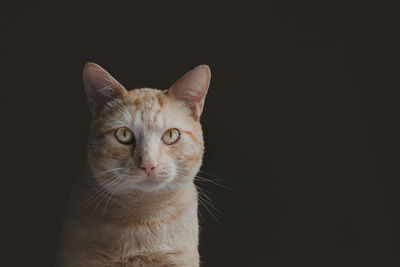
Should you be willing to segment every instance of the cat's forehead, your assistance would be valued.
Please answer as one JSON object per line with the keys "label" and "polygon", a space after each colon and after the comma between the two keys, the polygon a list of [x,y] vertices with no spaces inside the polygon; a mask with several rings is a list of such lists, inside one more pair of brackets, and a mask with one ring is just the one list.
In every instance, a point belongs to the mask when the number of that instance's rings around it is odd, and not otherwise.
{"label": "cat's forehead", "polygon": [[170,127],[183,127],[184,125],[191,124],[190,113],[184,105],[167,94],[166,90],[160,90],[147,88],[129,90],[124,98],[120,101],[116,107],[112,107],[114,110],[107,119],[107,125],[114,128],[124,126],[128,126],[134,128],[144,128],[150,130],[162,129]]}
{"label": "cat's forehead", "polygon": [[162,108],[166,103],[171,101],[167,95],[165,90],[160,90],[148,88],[142,88],[140,89],[135,89],[128,91],[124,101],[126,105],[132,107],[135,112],[147,111],[151,111],[158,108]]}

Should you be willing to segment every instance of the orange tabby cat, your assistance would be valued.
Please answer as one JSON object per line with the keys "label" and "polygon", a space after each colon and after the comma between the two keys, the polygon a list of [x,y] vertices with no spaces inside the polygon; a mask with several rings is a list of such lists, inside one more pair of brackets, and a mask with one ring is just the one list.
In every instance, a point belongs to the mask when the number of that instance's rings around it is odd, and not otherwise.
{"label": "orange tabby cat", "polygon": [[204,149],[201,125],[199,121],[211,76],[208,66],[200,65],[186,74],[168,89],[163,91],[149,88],[136,89],[128,91],[101,67],[93,63],[87,63],[83,70],[84,83],[93,119],[91,123],[88,156],[90,174],[87,178],[80,181],[73,192],[61,237],[61,242],[56,266],[199,266],[197,204],[197,193],[193,180],[200,167]]}

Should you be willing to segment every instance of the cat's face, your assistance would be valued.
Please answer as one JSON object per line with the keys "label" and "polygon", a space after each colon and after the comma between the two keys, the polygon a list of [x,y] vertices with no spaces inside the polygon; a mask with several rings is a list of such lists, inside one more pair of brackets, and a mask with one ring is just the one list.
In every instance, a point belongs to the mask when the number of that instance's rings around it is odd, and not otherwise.
{"label": "cat's face", "polygon": [[97,65],[90,63],[85,66],[84,74],[85,86],[94,118],[91,127],[89,154],[89,162],[93,177],[98,184],[113,194],[124,194],[136,190],[148,192],[163,189],[177,190],[186,183],[191,181],[201,165],[204,147],[201,126],[199,120],[210,78],[210,73],[208,67],[200,66],[190,72],[180,79],[168,90],[164,91],[146,88],[127,91],[106,72]]}

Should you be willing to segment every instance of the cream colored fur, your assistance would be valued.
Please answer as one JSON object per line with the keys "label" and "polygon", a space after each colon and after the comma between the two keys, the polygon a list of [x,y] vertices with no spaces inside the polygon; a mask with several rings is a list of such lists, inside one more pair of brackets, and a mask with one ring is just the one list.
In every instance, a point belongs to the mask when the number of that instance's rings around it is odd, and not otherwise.
{"label": "cream colored fur", "polygon": [[[57,266],[63,267],[76,266],[199,266],[197,204],[197,193],[193,180],[200,167],[204,148],[201,126],[199,120],[210,78],[208,66],[199,66],[184,76],[168,90],[164,91],[146,88],[127,91],[105,71],[101,67],[89,62],[84,69],[85,86],[94,119],[91,124],[88,153],[89,169],[88,177],[78,182],[72,194],[61,237],[59,252],[57,258]],[[128,127],[134,133],[135,143],[131,145],[120,144],[116,139],[114,133],[119,127]],[[178,129],[181,134],[177,144],[169,145],[163,144],[160,139],[164,132],[171,128]],[[141,166],[143,162],[155,166],[150,175],[146,175]]]}

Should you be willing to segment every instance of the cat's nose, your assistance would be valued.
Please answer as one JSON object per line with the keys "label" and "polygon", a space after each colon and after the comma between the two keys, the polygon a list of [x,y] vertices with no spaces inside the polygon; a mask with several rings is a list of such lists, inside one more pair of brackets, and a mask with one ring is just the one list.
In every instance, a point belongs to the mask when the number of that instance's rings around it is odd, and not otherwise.
{"label": "cat's nose", "polygon": [[140,168],[144,170],[147,175],[148,176],[149,176],[153,169],[154,169],[159,165],[153,162],[143,162],[141,163],[140,164]]}

